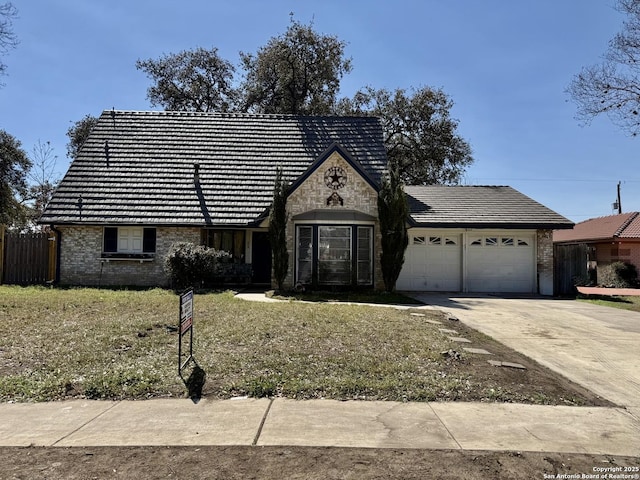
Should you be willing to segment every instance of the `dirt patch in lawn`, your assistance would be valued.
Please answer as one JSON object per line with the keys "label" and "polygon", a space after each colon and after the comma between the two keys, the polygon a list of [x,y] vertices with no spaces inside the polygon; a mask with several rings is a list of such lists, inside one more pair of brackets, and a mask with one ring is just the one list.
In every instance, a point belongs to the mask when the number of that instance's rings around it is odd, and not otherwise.
{"label": "dirt patch in lawn", "polygon": [[[528,357],[467,326],[450,315],[443,315],[436,326],[439,331],[444,331],[451,338],[463,338],[470,342],[454,342],[453,351],[443,355],[452,375],[464,373],[483,386],[477,389],[473,397],[465,398],[464,401],[494,401],[500,399],[515,403],[557,404],[613,407],[615,404],[540,364]],[[490,354],[470,353],[466,349],[483,350]],[[410,314],[420,315],[423,310],[409,310]],[[491,365],[490,361],[503,363],[503,367]]]}
{"label": "dirt patch in lawn", "polygon": [[619,473],[626,467],[630,473],[636,472],[640,462],[638,458],[580,454],[433,450],[288,447],[96,447],[89,448],[31,447],[27,448],[0,448],[3,467],[0,475],[2,479],[29,479],[36,478],[59,479],[183,478],[187,479],[246,479],[279,478],[312,480],[343,479],[394,479],[415,480],[429,478],[464,480],[507,480],[556,478],[560,475],[594,475],[598,468],[620,468]]}

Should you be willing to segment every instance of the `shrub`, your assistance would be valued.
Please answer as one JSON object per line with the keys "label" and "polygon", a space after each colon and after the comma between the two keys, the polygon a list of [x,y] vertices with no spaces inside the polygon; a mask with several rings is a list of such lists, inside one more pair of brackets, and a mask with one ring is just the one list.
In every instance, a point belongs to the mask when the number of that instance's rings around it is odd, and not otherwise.
{"label": "shrub", "polygon": [[606,287],[613,288],[635,288],[638,284],[638,274],[635,265],[618,261],[602,267],[600,267],[598,271],[598,283]]}
{"label": "shrub", "polygon": [[174,288],[185,288],[191,286],[202,286],[213,282],[215,277],[220,275],[224,269],[224,265],[229,263],[232,259],[232,255],[227,252],[208,248],[204,246],[186,242],[177,242],[172,245],[164,260],[164,268]]}

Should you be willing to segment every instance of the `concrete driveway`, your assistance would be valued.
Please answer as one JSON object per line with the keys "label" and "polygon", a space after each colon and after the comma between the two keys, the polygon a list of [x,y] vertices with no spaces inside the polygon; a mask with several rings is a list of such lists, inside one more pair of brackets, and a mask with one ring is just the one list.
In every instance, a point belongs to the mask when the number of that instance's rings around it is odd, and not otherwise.
{"label": "concrete driveway", "polygon": [[636,418],[640,418],[640,313],[593,305],[582,302],[541,297],[533,298],[501,298],[496,296],[463,294],[450,295],[425,293],[412,295],[428,305],[450,313],[469,326],[486,334],[543,365],[586,387],[595,393],[629,410]]}

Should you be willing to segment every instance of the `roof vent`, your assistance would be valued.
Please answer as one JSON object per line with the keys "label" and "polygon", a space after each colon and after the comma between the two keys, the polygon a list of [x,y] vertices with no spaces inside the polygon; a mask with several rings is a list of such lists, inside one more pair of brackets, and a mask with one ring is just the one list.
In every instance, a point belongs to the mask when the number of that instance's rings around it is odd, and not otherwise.
{"label": "roof vent", "polygon": [[193,165],[194,169],[194,182],[195,184],[199,184],[200,182],[199,172],[200,170],[200,166],[197,162]]}
{"label": "roof vent", "polygon": [[108,140],[105,140],[104,147],[105,156],[107,163],[108,163],[110,159],[109,148],[109,144]]}

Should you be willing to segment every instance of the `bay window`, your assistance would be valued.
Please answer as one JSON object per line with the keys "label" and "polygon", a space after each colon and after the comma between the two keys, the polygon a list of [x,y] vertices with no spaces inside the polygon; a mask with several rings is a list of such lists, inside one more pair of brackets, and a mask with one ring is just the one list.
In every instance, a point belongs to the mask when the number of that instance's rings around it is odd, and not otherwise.
{"label": "bay window", "polygon": [[318,285],[373,285],[373,226],[347,225],[297,225],[296,230],[296,283]]}

